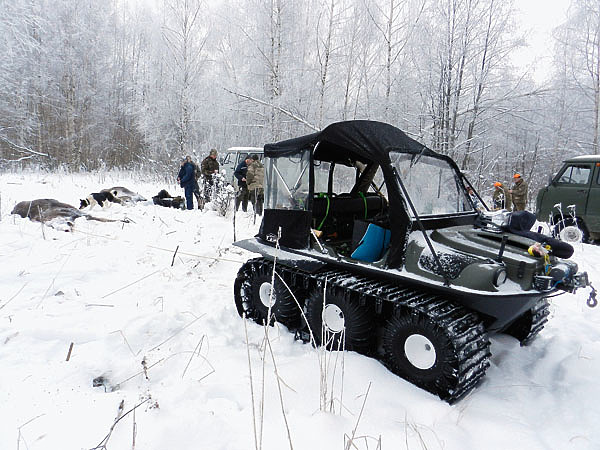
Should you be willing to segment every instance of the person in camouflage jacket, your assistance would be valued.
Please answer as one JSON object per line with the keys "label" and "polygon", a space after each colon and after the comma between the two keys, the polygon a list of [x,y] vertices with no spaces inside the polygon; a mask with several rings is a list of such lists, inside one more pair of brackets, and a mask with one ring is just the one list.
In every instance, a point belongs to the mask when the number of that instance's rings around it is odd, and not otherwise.
{"label": "person in camouflage jacket", "polygon": [[250,200],[253,205],[254,210],[257,215],[262,215],[264,198],[264,167],[259,160],[258,155],[254,154],[251,155],[252,161],[248,166],[246,176],[247,188],[250,194]]}
{"label": "person in camouflage jacket", "polygon": [[493,193],[493,209],[498,210],[502,209],[511,210],[511,199],[509,191],[501,182],[495,182],[494,185],[495,189]]}
{"label": "person in camouflage jacket", "polygon": [[513,211],[525,211],[527,202],[528,187],[527,183],[523,180],[520,174],[516,173],[513,177],[515,183],[509,191],[512,197]]}
{"label": "person in camouflage jacket", "polygon": [[209,155],[202,161],[201,166],[201,171],[204,181],[204,193],[205,201],[207,202],[211,201],[214,183],[214,175],[219,172],[219,163],[217,160],[217,154],[218,154],[216,149],[211,149]]}

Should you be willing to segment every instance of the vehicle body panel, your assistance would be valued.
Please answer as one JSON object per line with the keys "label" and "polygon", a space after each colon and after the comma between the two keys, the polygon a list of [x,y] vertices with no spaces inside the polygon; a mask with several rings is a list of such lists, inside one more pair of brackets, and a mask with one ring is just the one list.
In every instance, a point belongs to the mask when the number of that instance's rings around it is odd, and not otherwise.
{"label": "vehicle body panel", "polygon": [[594,155],[588,155],[567,159],[560,170],[551,180],[549,184],[538,192],[536,203],[536,216],[538,220],[556,224],[565,218],[569,220],[568,208],[573,204],[578,226],[588,232],[592,239],[600,238],[600,156]]}

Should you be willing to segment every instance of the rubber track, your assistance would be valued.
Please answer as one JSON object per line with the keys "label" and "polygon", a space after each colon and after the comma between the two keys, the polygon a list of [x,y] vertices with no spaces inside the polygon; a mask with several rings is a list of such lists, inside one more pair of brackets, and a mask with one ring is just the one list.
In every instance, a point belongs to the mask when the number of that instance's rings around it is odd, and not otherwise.
{"label": "rubber track", "polygon": [[476,386],[489,366],[490,342],[484,327],[476,314],[461,306],[448,301],[434,294],[413,287],[399,286],[389,282],[372,279],[341,270],[331,270],[310,274],[284,266],[279,266],[280,273],[287,272],[299,276],[313,279],[321,289],[326,281],[328,286],[334,285],[343,289],[344,296],[350,296],[349,300],[358,299],[367,303],[375,303],[378,299],[394,303],[399,307],[425,314],[442,329],[446,330],[457,357],[456,370],[452,375],[456,381],[452,390],[448,392],[431,391],[450,403],[461,398]]}
{"label": "rubber track", "polygon": [[525,346],[530,344],[544,327],[546,322],[548,321],[548,315],[550,314],[549,307],[549,301],[545,298],[541,298],[537,303],[531,310],[532,317],[532,321],[528,335],[520,341],[520,346]]}

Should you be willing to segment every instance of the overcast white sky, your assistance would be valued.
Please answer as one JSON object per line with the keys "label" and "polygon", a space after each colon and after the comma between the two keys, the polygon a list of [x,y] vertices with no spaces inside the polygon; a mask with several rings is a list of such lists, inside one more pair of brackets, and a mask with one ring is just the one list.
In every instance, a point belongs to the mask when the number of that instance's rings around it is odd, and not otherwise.
{"label": "overcast white sky", "polygon": [[516,0],[515,5],[521,12],[521,29],[528,32],[527,41],[529,46],[513,54],[513,60],[518,66],[530,68],[535,79],[541,81],[548,76],[551,70],[552,60],[553,41],[551,36],[552,30],[566,20],[566,13],[571,0]]}

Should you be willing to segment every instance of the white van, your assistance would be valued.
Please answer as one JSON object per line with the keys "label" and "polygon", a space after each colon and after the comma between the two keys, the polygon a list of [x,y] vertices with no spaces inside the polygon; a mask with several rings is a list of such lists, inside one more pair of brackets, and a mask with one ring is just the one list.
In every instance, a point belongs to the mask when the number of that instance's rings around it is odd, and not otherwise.
{"label": "white van", "polygon": [[226,174],[226,180],[235,186],[237,186],[237,181],[233,174],[238,164],[251,154],[256,154],[259,156],[259,160],[262,161],[264,153],[263,148],[259,147],[231,147],[219,154],[219,159],[221,171],[225,170]]}

